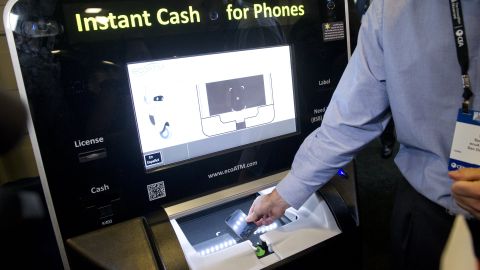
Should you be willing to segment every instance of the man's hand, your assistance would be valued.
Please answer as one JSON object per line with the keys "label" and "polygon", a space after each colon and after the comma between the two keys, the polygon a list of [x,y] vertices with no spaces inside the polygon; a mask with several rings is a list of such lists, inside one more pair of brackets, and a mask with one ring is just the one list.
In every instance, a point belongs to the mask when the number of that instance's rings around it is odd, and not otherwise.
{"label": "man's hand", "polygon": [[286,201],[281,197],[275,189],[269,194],[260,196],[255,199],[249,211],[249,213],[245,220],[248,222],[255,222],[256,226],[268,225],[272,223],[279,218],[285,213],[286,209],[290,207]]}
{"label": "man's hand", "polygon": [[462,168],[455,171],[449,171],[449,176],[454,182],[451,188],[453,196],[460,207],[464,209],[474,216],[476,219],[480,219],[480,168]]}

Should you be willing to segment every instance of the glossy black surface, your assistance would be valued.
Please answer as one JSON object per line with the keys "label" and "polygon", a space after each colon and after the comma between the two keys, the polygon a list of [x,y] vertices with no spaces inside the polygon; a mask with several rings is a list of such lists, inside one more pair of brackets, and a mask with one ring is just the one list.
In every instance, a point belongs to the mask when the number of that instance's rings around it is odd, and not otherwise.
{"label": "glossy black surface", "polygon": [[[323,41],[322,24],[328,22],[345,22],[343,1],[335,1],[335,10],[328,9],[326,4],[333,1],[292,1],[292,5],[305,5],[305,15],[292,20],[272,20],[230,21],[226,20],[225,5],[222,1],[150,1],[146,2],[108,1],[94,3],[82,1],[48,1],[20,0],[13,6],[11,13],[18,15],[14,36],[22,76],[46,175],[61,232],[65,239],[107,225],[145,214],[167,205],[176,203],[288,169],[295,153],[305,136],[319,126],[325,109],[347,62],[347,42],[345,38],[333,41]],[[299,130],[298,134],[267,141],[211,155],[195,161],[149,173],[145,173],[136,127],[125,64],[132,62],[272,46],[284,44],[291,46]],[[171,25],[167,27],[135,28],[119,31],[77,32],[72,26],[75,14],[89,7],[98,7],[116,14],[149,10],[153,13],[161,6],[170,10],[185,8],[188,4],[209,15],[209,19],[197,24]],[[147,185],[163,182],[166,197],[149,201]],[[255,166],[209,179],[210,174],[253,162],[257,162]],[[265,1],[271,5],[279,5],[280,1]]]}

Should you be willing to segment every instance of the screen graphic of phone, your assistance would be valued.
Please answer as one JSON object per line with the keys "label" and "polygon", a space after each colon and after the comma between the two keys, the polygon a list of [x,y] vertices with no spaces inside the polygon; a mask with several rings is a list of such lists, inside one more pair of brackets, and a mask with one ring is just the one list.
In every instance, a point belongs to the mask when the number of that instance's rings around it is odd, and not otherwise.
{"label": "screen graphic of phone", "polygon": [[241,210],[237,209],[228,217],[227,217],[225,221],[229,228],[239,237],[243,240],[245,240],[249,238],[256,230],[258,228],[256,224],[252,222],[247,223],[245,219],[247,215]]}

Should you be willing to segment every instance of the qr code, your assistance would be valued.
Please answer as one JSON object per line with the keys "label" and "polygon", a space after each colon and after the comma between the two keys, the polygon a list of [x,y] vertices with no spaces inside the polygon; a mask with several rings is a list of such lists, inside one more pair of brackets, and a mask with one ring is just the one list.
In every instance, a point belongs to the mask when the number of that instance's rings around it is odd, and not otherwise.
{"label": "qr code", "polygon": [[149,198],[149,201],[151,201],[162,198],[166,196],[164,181],[161,181],[159,182],[147,185],[148,194]]}

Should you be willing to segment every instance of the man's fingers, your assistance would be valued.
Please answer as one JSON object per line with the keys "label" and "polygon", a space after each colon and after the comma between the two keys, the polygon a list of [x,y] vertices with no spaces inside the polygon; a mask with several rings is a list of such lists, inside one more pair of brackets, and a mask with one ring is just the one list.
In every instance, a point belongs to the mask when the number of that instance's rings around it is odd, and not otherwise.
{"label": "man's fingers", "polygon": [[259,202],[258,201],[260,200],[260,196],[256,198],[252,204],[249,210],[249,212],[246,218],[246,221],[249,222],[257,222],[260,218],[259,214],[258,216],[259,211],[258,210],[256,214],[255,211],[255,207],[256,209]]}
{"label": "man's fingers", "polygon": [[448,174],[451,179],[457,181],[476,181],[480,180],[480,168],[463,168],[454,171],[450,171]]}
{"label": "man's fingers", "polygon": [[264,223],[263,225],[267,226],[273,223],[274,222],[274,218],[271,216],[268,217],[264,219]]}
{"label": "man's fingers", "polygon": [[246,221],[249,222],[257,222],[260,218],[254,211],[253,209],[250,209],[249,213],[246,218]]}
{"label": "man's fingers", "polygon": [[453,182],[451,189],[452,189],[452,194],[454,198],[458,205],[473,215],[477,218],[480,218],[480,181],[460,181]]}
{"label": "man's fingers", "polygon": [[248,214],[249,215],[253,213],[254,211],[255,203],[253,203],[250,208]]}
{"label": "man's fingers", "polygon": [[480,206],[479,201],[474,199],[458,196],[454,195],[455,200],[458,205],[465,210],[474,216],[478,219],[480,219]]}
{"label": "man's fingers", "polygon": [[457,181],[459,182],[454,182],[452,185],[452,193],[457,196],[461,196],[475,199],[480,200],[480,181],[468,182],[470,181]]}

